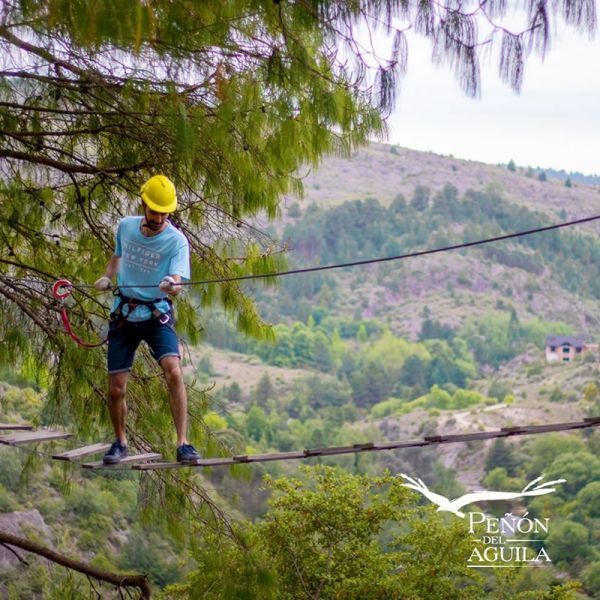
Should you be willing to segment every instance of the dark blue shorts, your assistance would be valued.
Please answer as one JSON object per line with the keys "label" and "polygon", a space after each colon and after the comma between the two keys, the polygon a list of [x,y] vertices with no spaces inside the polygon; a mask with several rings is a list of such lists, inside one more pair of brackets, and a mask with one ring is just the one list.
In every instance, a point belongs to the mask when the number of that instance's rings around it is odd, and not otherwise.
{"label": "dark blue shorts", "polygon": [[167,356],[175,356],[180,357],[178,337],[171,324],[163,324],[153,318],[144,321],[136,322],[122,321],[120,325],[116,322],[111,322],[109,326],[108,355],[108,373],[115,373],[131,371],[135,353],[141,341],[145,341],[149,346],[152,356],[158,361]]}

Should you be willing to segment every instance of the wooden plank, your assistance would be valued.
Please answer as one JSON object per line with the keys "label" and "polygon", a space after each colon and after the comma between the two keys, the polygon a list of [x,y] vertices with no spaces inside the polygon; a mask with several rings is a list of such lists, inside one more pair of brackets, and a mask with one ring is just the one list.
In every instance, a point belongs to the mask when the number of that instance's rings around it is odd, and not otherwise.
{"label": "wooden plank", "polygon": [[296,451],[294,452],[289,452],[249,455],[241,455],[233,457],[227,457],[209,458],[201,459],[195,463],[191,464],[186,464],[175,462],[159,462],[137,465],[132,468],[136,470],[173,469],[188,467],[208,467],[250,463],[267,462],[271,461],[301,459],[307,457],[303,451]]}
{"label": "wooden plank", "polygon": [[374,442],[367,442],[365,443],[357,443],[353,444],[353,447],[358,451],[364,451],[373,450],[375,445]]}
{"label": "wooden plank", "polygon": [[248,462],[265,462],[281,460],[290,460],[306,458],[304,451],[294,451],[290,452],[286,452],[265,454],[250,455]]}
{"label": "wooden plank", "polygon": [[429,445],[432,443],[423,439],[416,439],[418,440],[398,441],[386,442],[374,443],[373,450],[388,450],[405,448],[412,447],[419,447]]}
{"label": "wooden plank", "polygon": [[176,469],[192,465],[183,465],[182,463],[174,462],[153,462],[149,463],[134,464],[132,467],[133,470],[145,471],[147,470]]}
{"label": "wooden plank", "polygon": [[15,445],[27,443],[32,443],[42,441],[47,441],[57,439],[64,439],[68,438],[72,435],[66,432],[46,430],[39,430],[37,431],[31,431],[21,432],[0,436],[0,443],[10,445]]}
{"label": "wooden plank", "polygon": [[522,426],[514,426],[510,427],[502,427],[499,431],[504,432],[509,435],[513,435],[518,433],[522,433],[524,429]]}
{"label": "wooden plank", "polygon": [[600,416],[595,416],[597,417],[588,417],[584,418],[584,422],[588,423],[590,425],[600,424]]}
{"label": "wooden plank", "polygon": [[484,431],[482,432],[477,432],[462,434],[454,434],[431,436],[425,436],[424,440],[434,443],[449,443],[464,442],[482,440],[491,439],[499,437],[505,437],[510,434],[506,432],[498,431]]}
{"label": "wooden plank", "polygon": [[176,462],[156,462],[141,464],[137,464],[132,467],[135,470],[141,470],[174,469],[189,467],[206,467],[228,465],[236,464],[236,461],[231,457],[220,457],[222,458],[201,459],[195,463],[191,464],[187,464]]}
{"label": "wooden plank", "polygon": [[123,465],[131,465],[136,463],[160,459],[161,455],[157,453],[141,453],[143,454],[129,455],[128,457],[121,459],[118,463],[111,465],[105,465],[102,461],[90,463],[81,463],[82,467],[87,469],[112,468],[119,467]]}
{"label": "wooden plank", "polygon": [[531,425],[523,427],[521,432],[518,434],[532,434],[570,430],[589,427],[589,424],[584,422],[573,422],[569,423],[562,423],[543,425]]}
{"label": "wooden plank", "polygon": [[53,455],[52,458],[58,460],[69,461],[102,452],[110,448],[112,444],[108,443],[97,443],[95,444],[73,449],[68,451]]}
{"label": "wooden plank", "polygon": [[34,426],[27,424],[16,424],[0,423],[0,431],[21,430],[21,431],[28,430],[32,430]]}
{"label": "wooden plank", "polygon": [[333,455],[338,455],[357,452],[358,450],[352,446],[342,446],[338,447],[326,447],[309,449],[305,449],[304,452],[305,457],[313,457]]}

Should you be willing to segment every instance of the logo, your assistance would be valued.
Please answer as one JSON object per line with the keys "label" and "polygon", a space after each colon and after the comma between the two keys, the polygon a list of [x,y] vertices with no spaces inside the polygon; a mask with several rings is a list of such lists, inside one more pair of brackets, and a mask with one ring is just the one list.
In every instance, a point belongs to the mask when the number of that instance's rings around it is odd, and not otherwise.
{"label": "logo", "polygon": [[[468,512],[469,532],[474,536],[476,526],[483,525],[484,531],[482,538],[471,540],[479,544],[474,547],[469,560],[469,567],[475,568],[490,567],[534,566],[543,562],[552,562],[542,544],[537,550],[527,544],[540,544],[544,540],[514,537],[519,534],[526,535],[533,533],[548,533],[549,519],[526,518],[528,513],[520,516],[507,513],[501,519],[489,516],[481,512]],[[437,506],[437,512],[450,512],[460,518],[465,518],[466,514],[459,509],[471,504],[484,501],[505,500],[545,495],[556,491],[553,485],[566,482],[565,478],[537,484],[543,480],[543,475],[532,481],[519,492],[510,492],[481,490],[469,493],[453,500],[431,491],[421,479],[411,477],[405,474],[399,475],[408,482],[401,485],[420,493]],[[534,564],[526,565],[501,564],[515,561]]]}

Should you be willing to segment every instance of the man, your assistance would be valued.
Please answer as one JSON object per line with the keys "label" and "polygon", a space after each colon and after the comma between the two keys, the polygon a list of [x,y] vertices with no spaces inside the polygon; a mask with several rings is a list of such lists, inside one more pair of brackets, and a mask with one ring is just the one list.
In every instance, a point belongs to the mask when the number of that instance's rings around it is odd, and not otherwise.
{"label": "man", "polygon": [[96,289],[104,291],[112,288],[112,279],[117,276],[117,291],[111,314],[108,345],[109,411],[116,439],[102,461],[106,464],[116,464],[128,455],[125,420],[127,411],[125,397],[128,378],[137,348],[141,341],[145,341],[164,372],[170,396],[170,406],[177,434],[177,461],[190,464],[197,461],[201,456],[187,441],[187,397],[181,369],[178,338],[173,328],[174,319],[170,297],[176,296],[181,290],[181,280],[190,278],[189,247],[187,238],[169,222],[168,215],[177,209],[176,187],[164,175],[154,175],[141,187],[143,216],[126,217],[120,221],[117,232],[115,251],[108,263],[104,275],[95,282]]}

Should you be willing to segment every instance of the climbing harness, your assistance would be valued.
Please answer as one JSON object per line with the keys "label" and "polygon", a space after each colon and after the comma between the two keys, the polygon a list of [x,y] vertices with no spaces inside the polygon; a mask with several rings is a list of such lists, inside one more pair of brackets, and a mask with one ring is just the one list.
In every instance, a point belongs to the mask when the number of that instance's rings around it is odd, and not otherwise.
{"label": "climbing harness", "polygon": [[[126,321],[128,316],[136,307],[141,305],[146,306],[151,310],[151,319],[156,319],[161,325],[173,326],[173,319],[172,315],[173,311],[172,302],[169,298],[158,298],[147,301],[124,296],[117,287],[113,294],[119,298],[119,302],[116,308],[110,315],[110,322],[113,326],[106,337],[99,342],[95,343],[86,342],[76,335],[71,326],[64,300],[72,293],[73,285],[68,279],[60,279],[53,284],[52,291],[53,297],[60,302],[60,313],[62,322],[65,329],[68,334],[76,343],[85,348],[94,348],[99,347],[108,342],[111,336],[117,328],[121,327]],[[156,305],[162,300],[166,300],[169,305],[169,311],[164,313],[160,311]],[[126,305],[128,309],[125,315],[123,309]]]}
{"label": "climbing harness", "polygon": [[[119,299],[119,303],[116,308],[111,314],[110,318],[112,323],[116,322],[120,326],[137,306],[145,306],[149,308],[153,319],[157,320],[164,325],[170,325],[172,321],[172,314],[173,308],[171,298],[157,298],[147,301],[125,296],[117,287],[113,293]],[[165,299],[169,305],[169,312],[163,313],[158,309],[157,304]],[[127,314],[123,314],[123,309],[126,305],[128,309]]]}

